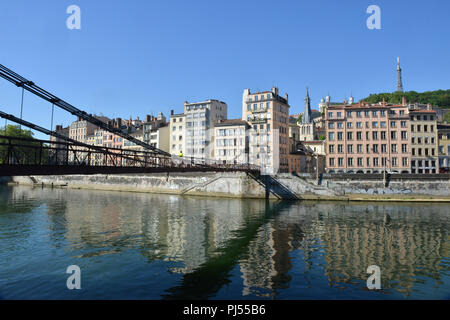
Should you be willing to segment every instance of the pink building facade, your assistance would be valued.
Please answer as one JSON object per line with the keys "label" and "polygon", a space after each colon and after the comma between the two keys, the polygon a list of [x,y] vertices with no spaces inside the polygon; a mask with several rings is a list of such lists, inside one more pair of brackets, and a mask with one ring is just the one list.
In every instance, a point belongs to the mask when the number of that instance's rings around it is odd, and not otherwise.
{"label": "pink building facade", "polygon": [[325,111],[326,139],[326,172],[331,173],[380,173],[384,171],[395,173],[411,173],[410,130],[410,123],[408,107],[405,102],[400,105],[388,105],[384,102],[373,106],[363,102],[356,104],[328,105]]}

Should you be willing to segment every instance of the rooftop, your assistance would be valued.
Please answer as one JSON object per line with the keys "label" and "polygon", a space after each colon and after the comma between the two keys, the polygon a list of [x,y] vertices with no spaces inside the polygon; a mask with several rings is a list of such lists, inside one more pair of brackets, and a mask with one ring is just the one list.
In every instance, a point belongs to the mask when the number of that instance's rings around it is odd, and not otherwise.
{"label": "rooftop", "polygon": [[215,124],[215,127],[232,126],[249,126],[249,124],[245,121],[241,119],[229,119],[227,120],[221,120]]}

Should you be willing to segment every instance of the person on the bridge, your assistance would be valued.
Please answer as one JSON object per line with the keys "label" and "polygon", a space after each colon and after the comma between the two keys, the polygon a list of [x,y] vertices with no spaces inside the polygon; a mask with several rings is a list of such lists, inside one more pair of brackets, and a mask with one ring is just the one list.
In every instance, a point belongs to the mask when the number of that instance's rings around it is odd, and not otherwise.
{"label": "person on the bridge", "polygon": [[181,151],[180,150],[179,157],[183,157],[183,152]]}

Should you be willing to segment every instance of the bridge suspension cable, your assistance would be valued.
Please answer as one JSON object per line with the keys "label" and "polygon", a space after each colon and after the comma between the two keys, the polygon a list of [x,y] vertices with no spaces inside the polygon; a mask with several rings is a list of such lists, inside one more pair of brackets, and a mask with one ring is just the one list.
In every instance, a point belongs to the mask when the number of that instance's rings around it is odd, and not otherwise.
{"label": "bridge suspension cable", "polygon": [[[77,108],[63,100],[36,85],[31,81],[23,77],[4,66],[0,64],[0,77],[1,77],[21,88],[30,92],[39,97],[84,120],[104,130],[117,135],[146,149],[167,157],[171,157],[171,154],[159,149],[123,132],[120,128],[116,128]],[[22,106],[23,104],[23,94],[22,96]],[[21,112],[21,118],[22,116],[22,110]]]}

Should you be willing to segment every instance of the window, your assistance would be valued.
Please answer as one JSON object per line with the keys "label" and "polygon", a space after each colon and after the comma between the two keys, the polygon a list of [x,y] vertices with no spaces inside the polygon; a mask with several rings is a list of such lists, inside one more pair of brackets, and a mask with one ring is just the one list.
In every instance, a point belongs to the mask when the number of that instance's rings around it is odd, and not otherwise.
{"label": "window", "polygon": [[351,132],[347,132],[347,140],[353,140],[353,133]]}
{"label": "window", "polygon": [[402,153],[407,153],[408,151],[407,144],[402,144]]}
{"label": "window", "polygon": [[330,132],[328,137],[330,141],[333,141],[334,139],[334,132]]}
{"label": "window", "polygon": [[362,132],[358,131],[357,133],[356,131],[357,139],[358,140],[362,140]]}
{"label": "window", "polygon": [[373,158],[373,161],[374,167],[378,167],[379,165],[379,159],[377,158]]}
{"label": "window", "polygon": [[379,132],[375,131],[373,133],[372,131],[372,136],[373,140],[378,140],[378,133]]}
{"label": "window", "polygon": [[347,145],[347,152],[349,153],[353,153],[353,145],[349,144],[351,145]]}
{"label": "window", "polygon": [[352,116],[352,111],[347,111],[346,113],[347,117],[351,118]]}
{"label": "window", "polygon": [[337,136],[338,140],[343,140],[343,133],[342,132],[338,132],[338,134],[337,135],[339,136]]}
{"label": "window", "polygon": [[334,153],[335,147],[334,145],[329,145],[329,153]]}
{"label": "window", "polygon": [[402,160],[402,166],[407,167],[408,165],[408,158],[407,157],[403,157]]}
{"label": "window", "polygon": [[348,166],[352,167],[353,165],[353,158],[348,158]]}
{"label": "window", "polygon": [[392,165],[393,167],[397,167],[398,166],[397,157],[393,157],[392,160]]}
{"label": "window", "polygon": [[406,140],[407,138],[407,132],[406,131],[402,131],[401,134],[401,138],[402,140]]}
{"label": "window", "polygon": [[397,144],[392,144],[391,147],[391,152],[393,153],[397,153]]}
{"label": "window", "polygon": [[328,112],[328,118],[333,118],[333,112]]}
{"label": "window", "polygon": [[332,167],[335,165],[335,161],[334,160],[336,159],[333,158],[329,158],[329,166],[333,166]]}

